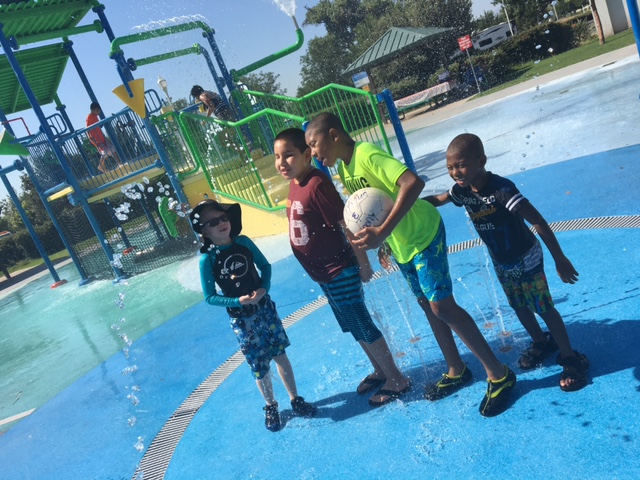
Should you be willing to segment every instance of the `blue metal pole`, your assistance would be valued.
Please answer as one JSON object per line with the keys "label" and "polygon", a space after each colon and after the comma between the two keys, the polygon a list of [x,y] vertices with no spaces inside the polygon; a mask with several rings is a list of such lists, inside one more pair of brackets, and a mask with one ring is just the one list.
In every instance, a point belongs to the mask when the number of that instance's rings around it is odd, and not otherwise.
{"label": "blue metal pole", "polygon": [[377,95],[378,101],[384,101],[388,111],[390,120],[394,129],[399,146],[403,155],[404,161],[408,168],[415,173],[416,171],[415,165],[413,159],[402,125],[390,90],[386,89]]}
{"label": "blue metal pole", "polygon": [[[17,169],[24,168],[29,176],[40,199],[62,241],[74,264],[81,278],[80,286],[92,281],[87,276],[83,268],[79,259],[76,255],[72,247],[68,241],[49,203],[43,194],[43,189],[39,182],[28,161],[21,157],[20,158],[20,167],[16,166]],[[7,120],[3,110],[0,107],[0,120],[5,121]],[[15,136],[13,131],[9,123],[4,126],[11,134]]]}
{"label": "blue metal pole", "polygon": [[159,242],[163,242],[164,238],[158,226],[153,217],[153,216],[146,203],[146,195],[142,195],[144,196],[140,200],[140,204],[142,208],[144,213],[153,229],[159,241]]}
{"label": "blue metal pole", "polygon": [[45,208],[55,227],[81,278],[80,285],[81,286],[91,282],[92,280],[87,274],[82,266],[81,262],[65,235],[62,228],[57,219],[50,204],[42,193],[43,189],[29,163],[23,159],[22,164],[29,176]]}
{"label": "blue metal pole", "polygon": [[[171,164],[170,158],[164,146],[156,128],[150,120],[148,115],[142,119],[143,123],[156,150],[170,182],[177,196],[180,203],[189,204],[176,173]],[[116,62],[118,72],[130,96],[133,97],[133,94],[127,84],[134,79],[127,63],[124,59],[124,52],[121,50],[111,57]]]}
{"label": "blue metal pole", "polygon": [[81,187],[68,165],[65,157],[60,147],[55,141],[54,136],[43,112],[12,50],[11,44],[4,34],[3,28],[4,24],[0,23],[0,43],[5,53],[5,55],[19,82],[23,89],[24,93],[31,105],[34,112],[40,123],[42,131],[45,135],[49,143],[51,148],[58,160],[70,186],[72,186],[83,209],[110,263],[114,272],[118,278],[124,277],[124,274],[120,268],[113,265],[113,253],[101,230],[96,218],[91,211],[90,205],[82,193]]}
{"label": "blue metal pole", "polygon": [[[232,92],[236,87],[234,82],[227,68],[221,53],[214,38],[214,32],[212,31],[208,33],[203,31],[203,35],[207,40],[212,50],[218,64],[221,73],[230,92]],[[221,94],[223,93],[221,90]]]}
{"label": "blue metal pole", "polygon": [[640,11],[637,0],[627,0],[627,4],[630,17],[638,51],[639,56],[640,54]]}
{"label": "blue metal pole", "polygon": [[[33,226],[28,218],[20,200],[6,177],[6,173],[16,170],[22,170],[20,161],[16,161],[14,167],[2,168],[0,166],[0,176],[8,193],[14,204],[38,251],[50,273],[54,280],[56,286],[60,284],[61,280],[56,271],[46,251]],[[65,279],[62,283],[66,283]]]}
{"label": "blue metal pole", "polygon": [[66,107],[60,100],[57,94],[54,94],[54,101],[56,104],[56,109],[60,114],[67,128],[70,133],[74,133],[75,129],[72,122],[70,118],[66,112]]}
{"label": "blue metal pole", "polygon": [[98,102],[97,98],[83,69],[76,54],[72,46],[74,42],[70,41],[66,41],[63,43],[63,47],[67,52],[73,64],[84,87],[90,98],[91,102]]}
{"label": "blue metal pole", "polygon": [[111,203],[107,197],[103,200],[107,208],[107,210],[114,224],[124,243],[127,248],[131,247],[131,244],[126,234],[125,230],[116,215],[115,215],[113,207]]}
{"label": "blue metal pole", "polygon": [[224,85],[220,81],[220,77],[218,76],[213,63],[210,56],[209,52],[204,48],[201,45],[197,44],[200,52],[204,57],[211,72],[215,83],[217,88],[220,93],[223,100],[228,103],[225,95],[224,94]]}
{"label": "blue metal pole", "polygon": [[112,30],[109,22],[104,12],[104,5],[98,5],[92,9],[98,16],[99,18],[105,33],[106,33],[110,43],[116,38]]}

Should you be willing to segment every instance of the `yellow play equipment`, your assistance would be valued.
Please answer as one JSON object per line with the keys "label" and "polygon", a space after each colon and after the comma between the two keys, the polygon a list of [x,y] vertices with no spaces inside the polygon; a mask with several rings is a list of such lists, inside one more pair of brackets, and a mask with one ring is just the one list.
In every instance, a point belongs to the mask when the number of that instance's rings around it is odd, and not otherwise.
{"label": "yellow play equipment", "polygon": [[144,79],[140,78],[128,82],[129,87],[133,93],[133,97],[130,97],[124,85],[120,85],[113,90],[113,93],[139,116],[142,118],[146,118],[146,113],[144,93]]}

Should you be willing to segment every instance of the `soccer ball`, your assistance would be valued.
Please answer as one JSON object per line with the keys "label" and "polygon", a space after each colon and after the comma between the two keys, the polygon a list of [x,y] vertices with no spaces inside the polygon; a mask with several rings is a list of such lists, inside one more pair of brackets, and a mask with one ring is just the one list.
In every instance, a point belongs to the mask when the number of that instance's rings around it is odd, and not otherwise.
{"label": "soccer ball", "polygon": [[343,215],[346,226],[354,234],[366,227],[371,227],[380,226],[386,219],[392,209],[394,202],[384,191],[376,188],[369,187],[358,190],[351,195],[346,202]]}

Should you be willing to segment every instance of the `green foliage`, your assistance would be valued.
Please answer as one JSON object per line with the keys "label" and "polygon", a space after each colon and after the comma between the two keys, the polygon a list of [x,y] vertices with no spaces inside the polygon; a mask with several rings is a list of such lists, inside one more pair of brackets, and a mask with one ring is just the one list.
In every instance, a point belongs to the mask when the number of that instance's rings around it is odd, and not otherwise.
{"label": "green foliage", "polygon": [[[28,259],[35,259],[40,258],[40,254],[30,234],[26,228],[22,228],[21,230],[15,231],[11,237],[3,238],[0,242],[0,262],[9,267]],[[47,254],[52,254],[65,248],[52,222],[49,221],[41,225],[35,227],[36,233],[44,247]]]}
{"label": "green foliage", "polygon": [[492,4],[506,7],[510,19],[515,21],[519,31],[522,31],[532,27],[536,26],[545,21],[544,15],[548,13],[551,9],[549,0],[494,0]]}
{"label": "green foliage", "polygon": [[393,61],[373,69],[372,74],[376,91],[398,88],[403,92],[416,91],[426,88],[429,76],[447,61],[447,54],[455,48],[458,36],[472,31],[471,0],[406,0],[402,2],[387,0],[322,0],[314,7],[308,8],[304,24],[324,25],[328,35],[309,40],[307,53],[302,58],[302,82],[297,95],[303,95],[330,83],[351,84],[350,76],[342,75],[343,70],[376,41],[391,27],[452,27],[451,31],[430,40],[427,45],[423,45]]}
{"label": "green foliage", "polygon": [[556,22],[546,24],[537,26],[519,34],[511,40],[502,44],[500,49],[505,55],[505,61],[512,65],[515,64],[538,60],[567,51],[573,46],[573,29],[568,25]]}
{"label": "green foliage", "polygon": [[301,59],[302,68],[301,73],[302,81],[297,93],[298,96],[302,96],[321,87],[330,83],[342,83],[347,85],[351,83],[347,77],[341,72],[349,65],[352,55],[341,46],[339,41],[333,36],[329,34],[324,37],[317,37],[309,41],[307,53]]}
{"label": "green foliage", "polygon": [[593,36],[589,22],[586,20],[582,19],[572,24],[573,32],[573,46],[577,47],[590,40]]}
{"label": "green foliage", "polygon": [[277,95],[286,95],[286,89],[283,89],[278,81],[280,75],[272,72],[259,72],[255,73],[250,73],[240,78],[240,81],[246,85],[249,90],[257,91]]}
{"label": "green foliage", "polygon": [[475,19],[474,24],[474,31],[481,31],[495,25],[497,25],[507,20],[503,10],[502,9],[497,13],[491,10],[485,12]]}
{"label": "green foliage", "polygon": [[172,101],[175,110],[181,110],[189,106],[188,100],[184,98],[180,98]]}

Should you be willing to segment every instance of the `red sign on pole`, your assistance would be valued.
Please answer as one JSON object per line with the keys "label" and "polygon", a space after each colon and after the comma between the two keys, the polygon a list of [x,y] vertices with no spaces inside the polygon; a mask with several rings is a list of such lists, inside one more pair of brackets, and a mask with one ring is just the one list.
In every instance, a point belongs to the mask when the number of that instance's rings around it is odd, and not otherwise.
{"label": "red sign on pole", "polygon": [[470,34],[457,39],[459,46],[459,47],[461,51],[465,51],[472,47],[473,45]]}

